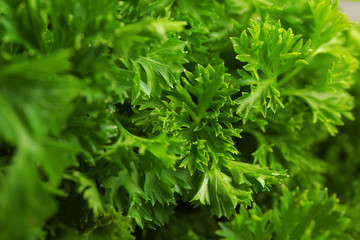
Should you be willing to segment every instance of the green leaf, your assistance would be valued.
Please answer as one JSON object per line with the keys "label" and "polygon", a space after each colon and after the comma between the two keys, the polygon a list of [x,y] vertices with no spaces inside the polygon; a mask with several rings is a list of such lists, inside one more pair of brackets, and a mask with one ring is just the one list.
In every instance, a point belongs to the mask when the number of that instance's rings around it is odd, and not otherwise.
{"label": "green leaf", "polygon": [[208,205],[212,213],[219,217],[224,216],[229,217],[235,212],[235,208],[239,203],[243,203],[246,205],[250,205],[250,201],[252,200],[250,191],[245,191],[235,187],[231,183],[231,178],[227,175],[216,169],[210,169],[203,174],[201,183],[197,192],[191,201],[194,202],[198,201],[204,205]]}
{"label": "green leaf", "polygon": [[[186,53],[184,51],[185,43],[176,38],[171,38],[165,42],[149,49],[146,54],[130,60],[130,63],[123,60],[124,64],[128,65],[128,68],[133,70],[136,74],[133,79],[134,83],[134,87],[132,94],[132,100],[134,104],[140,95],[140,91],[155,97],[159,95],[163,89],[172,88],[174,83],[180,78],[180,74],[186,69],[181,65],[187,62],[185,58]],[[144,78],[139,77],[144,75]]]}
{"label": "green leaf", "polygon": [[285,108],[280,98],[280,92],[277,88],[277,80],[278,76],[288,71],[297,66],[308,64],[304,59],[310,52],[310,40],[304,46],[300,35],[294,35],[291,29],[286,30],[281,27],[280,21],[274,23],[257,21],[251,21],[251,28],[242,32],[240,38],[231,38],[234,49],[237,54],[236,59],[247,64],[243,68],[245,70],[239,70],[240,78],[239,83],[241,86],[250,85],[250,92],[242,92],[242,96],[234,100],[239,106],[236,112],[246,119],[253,110],[259,111],[266,117],[268,107],[275,113],[278,106]]}
{"label": "green leaf", "polygon": [[176,1],[176,6],[178,7],[180,12],[188,15],[187,19],[190,19],[201,26],[205,26],[206,27],[216,16],[214,9],[214,4],[209,0],[204,1],[200,2],[195,2],[187,0],[178,0],[180,1]]}
{"label": "green leaf", "polygon": [[[116,176],[111,176],[107,178],[102,181],[101,186],[106,189],[106,194],[107,198],[111,200],[111,204],[115,204],[120,210],[122,210],[130,206],[122,205],[122,203],[126,198],[130,199],[127,201],[141,205],[143,200],[149,200],[144,191],[139,187],[138,183],[139,179],[137,179],[135,174],[130,175],[127,170],[123,170]],[[127,190],[128,197],[123,196],[119,192],[119,187],[123,187]]]}
{"label": "green leaf", "polygon": [[[1,227],[0,236],[1,239],[24,239],[30,236],[38,238],[43,238],[45,234],[43,227],[44,222],[48,220],[56,212],[57,206],[55,200],[46,188],[42,181],[41,176],[38,171],[33,159],[37,157],[32,151],[24,146],[19,148],[12,160],[11,164],[7,169],[7,176],[5,179],[1,178],[0,187],[0,229]],[[22,230],[18,231],[20,227]]]}
{"label": "green leaf", "polygon": [[346,30],[350,28],[351,24],[347,19],[345,14],[338,10],[338,1],[324,0],[308,0],[313,15],[314,21],[315,26],[311,38],[314,42],[313,43],[313,48],[316,50],[323,44],[327,42],[339,33]]}
{"label": "green leaf", "polygon": [[173,88],[173,84],[178,80],[180,75],[185,69],[181,66],[188,61],[184,57],[186,55],[183,50],[185,46],[185,43],[180,41],[176,38],[172,38],[163,44],[152,49],[148,52],[147,56],[141,56],[137,61],[142,67],[145,71],[147,78],[147,85],[149,89],[150,93],[158,94],[159,92],[158,88],[160,84],[165,90],[168,86]]}
{"label": "green leaf", "polygon": [[231,173],[233,177],[234,182],[240,185],[244,185],[245,184],[254,191],[257,192],[260,190],[268,190],[271,185],[280,183],[285,177],[290,177],[283,171],[278,172],[270,170],[264,167],[261,167],[257,165],[250,164],[237,161],[228,161],[224,164]]}
{"label": "green leaf", "polygon": [[172,203],[173,205],[175,202],[174,195],[174,187],[173,182],[169,181],[163,181],[161,180],[161,176],[156,176],[154,172],[148,172],[145,177],[144,190],[146,194],[150,198],[153,205],[154,205],[157,200],[160,204],[168,204]]}
{"label": "green leaf", "polygon": [[145,50],[150,46],[145,43],[157,44],[161,44],[165,42],[169,39],[169,32],[178,32],[182,30],[186,22],[182,21],[173,21],[167,18],[153,18],[145,17],[135,22],[134,23],[134,19],[129,19],[127,24],[124,23],[116,26],[115,35],[114,49],[123,56],[133,59],[137,59],[142,54],[148,50]]}
{"label": "green leaf", "polygon": [[345,56],[341,55],[336,58],[337,62],[334,62],[328,72],[327,76],[317,83],[314,84],[305,88],[294,91],[290,91],[289,93],[303,99],[309,106],[313,114],[313,122],[315,123],[318,121],[322,122],[326,127],[331,135],[335,135],[338,131],[336,126],[343,125],[343,117],[353,120],[353,116],[351,112],[354,106],[354,98],[345,90],[349,88],[353,81],[351,76],[353,71],[357,69],[359,65],[358,61],[353,60],[351,56]]}
{"label": "green leaf", "polygon": [[86,200],[90,209],[92,210],[94,218],[96,218],[101,215],[105,213],[105,211],[99,192],[97,187],[94,181],[87,177],[83,174],[79,172],[74,172],[73,176],[74,176],[77,182],[78,186],[78,192],[83,195],[84,200]]}

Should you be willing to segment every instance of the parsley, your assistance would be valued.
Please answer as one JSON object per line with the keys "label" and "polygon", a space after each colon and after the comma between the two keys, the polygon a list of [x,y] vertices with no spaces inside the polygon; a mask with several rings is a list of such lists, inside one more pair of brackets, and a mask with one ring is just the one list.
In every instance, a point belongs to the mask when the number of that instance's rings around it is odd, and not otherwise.
{"label": "parsley", "polygon": [[339,10],[337,1],[327,0],[286,1],[282,0],[209,0],[201,1],[179,0],[132,0],[128,1],[76,0],[1,0],[0,8],[0,239],[313,239],[355,239],[359,236],[360,182],[358,178],[360,149],[359,127],[360,85],[359,64],[360,28],[348,21]]}

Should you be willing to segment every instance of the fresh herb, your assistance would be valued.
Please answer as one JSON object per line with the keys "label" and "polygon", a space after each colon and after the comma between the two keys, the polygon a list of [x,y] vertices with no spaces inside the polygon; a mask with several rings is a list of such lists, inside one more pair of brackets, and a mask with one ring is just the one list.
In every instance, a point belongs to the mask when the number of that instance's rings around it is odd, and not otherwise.
{"label": "fresh herb", "polygon": [[[360,149],[359,126],[360,86],[359,68],[360,30],[339,11],[337,0],[304,0],[298,1],[266,0],[131,0],[127,1],[95,0],[0,0],[0,13],[0,239],[175,239],[356,239],[359,235],[360,183],[358,178]],[[333,195],[329,198],[327,192],[338,193],[340,201]]]}

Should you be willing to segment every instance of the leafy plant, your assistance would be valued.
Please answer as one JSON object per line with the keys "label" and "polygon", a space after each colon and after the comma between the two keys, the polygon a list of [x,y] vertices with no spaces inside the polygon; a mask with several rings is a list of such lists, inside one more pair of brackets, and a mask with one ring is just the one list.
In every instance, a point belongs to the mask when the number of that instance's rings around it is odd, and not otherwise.
{"label": "leafy plant", "polygon": [[[229,239],[356,239],[360,234],[358,223],[360,216],[351,209],[360,209],[359,183],[357,176],[359,162],[359,61],[360,31],[338,9],[338,2],[330,0],[275,1],[271,0],[209,0],[203,1],[173,0],[131,0],[127,1],[97,0],[53,0],[0,0],[0,35],[1,39],[0,68],[0,239]],[[340,201],[333,195],[329,198],[327,192],[338,194]]]}
{"label": "leafy plant", "polygon": [[328,198],[326,190],[315,192],[313,196],[309,196],[308,192],[299,193],[299,188],[292,192],[284,187],[280,203],[276,203],[274,208],[263,213],[259,206],[255,205],[248,211],[246,208],[242,207],[239,214],[235,216],[231,223],[220,223],[221,228],[218,232],[219,235],[227,239],[322,239],[326,238],[335,239],[347,239],[351,237],[343,233],[349,220],[344,217],[342,212],[341,207],[337,206],[337,200],[335,196]]}

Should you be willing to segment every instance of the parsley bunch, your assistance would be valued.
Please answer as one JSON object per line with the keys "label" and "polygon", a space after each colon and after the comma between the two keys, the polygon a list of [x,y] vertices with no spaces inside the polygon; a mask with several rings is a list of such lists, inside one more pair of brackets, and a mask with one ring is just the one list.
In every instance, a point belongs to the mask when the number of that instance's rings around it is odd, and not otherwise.
{"label": "parsley bunch", "polygon": [[339,11],[337,0],[206,0],[202,1],[180,0],[0,0],[0,239],[194,239],[356,239],[360,234],[360,181],[358,177],[360,162],[360,131],[359,120],[360,78],[359,69],[360,30]]}

